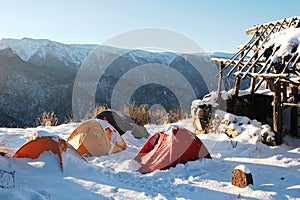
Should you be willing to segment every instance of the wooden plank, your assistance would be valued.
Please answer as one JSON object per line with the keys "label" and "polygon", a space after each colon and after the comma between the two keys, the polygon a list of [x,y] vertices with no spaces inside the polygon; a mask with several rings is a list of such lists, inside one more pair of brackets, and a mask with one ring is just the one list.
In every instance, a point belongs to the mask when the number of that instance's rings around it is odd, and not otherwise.
{"label": "wooden plank", "polygon": [[298,108],[296,107],[300,107],[300,104],[294,103],[283,103],[284,106],[289,106]]}
{"label": "wooden plank", "polygon": [[227,59],[223,58],[211,58],[211,60],[210,61],[215,64],[220,64],[222,61],[225,65],[228,61],[229,64],[231,62]]}

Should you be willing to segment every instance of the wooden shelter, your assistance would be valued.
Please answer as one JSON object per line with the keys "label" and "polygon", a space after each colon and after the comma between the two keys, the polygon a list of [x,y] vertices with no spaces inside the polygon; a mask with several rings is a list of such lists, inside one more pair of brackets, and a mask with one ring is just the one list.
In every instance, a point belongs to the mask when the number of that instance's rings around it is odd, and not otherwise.
{"label": "wooden shelter", "polygon": [[249,90],[251,94],[255,94],[256,92],[263,84],[273,92],[273,129],[276,135],[276,143],[281,144],[283,140],[284,125],[283,122],[283,110],[287,107],[291,107],[290,116],[290,132],[294,135],[300,137],[297,124],[298,118],[299,97],[298,92],[300,81],[300,49],[299,45],[300,33],[300,17],[292,17],[281,20],[263,24],[257,25],[245,31],[247,35],[253,35],[248,43],[241,46],[235,54],[229,59],[211,58],[212,62],[219,65],[219,84],[216,98],[220,97],[221,86],[223,78],[228,78],[232,75],[236,76],[233,88],[234,93],[233,98],[239,97],[240,86],[241,80],[250,79],[250,86]]}

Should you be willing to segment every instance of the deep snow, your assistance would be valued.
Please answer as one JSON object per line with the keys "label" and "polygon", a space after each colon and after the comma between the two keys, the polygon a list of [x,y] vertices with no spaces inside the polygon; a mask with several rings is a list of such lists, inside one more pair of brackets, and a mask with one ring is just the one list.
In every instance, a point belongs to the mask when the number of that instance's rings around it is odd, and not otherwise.
{"label": "deep snow", "polygon": [[[112,155],[99,157],[89,157],[87,163],[68,153],[64,153],[64,171],[62,172],[57,161],[57,157],[50,153],[45,153],[38,160],[8,158],[0,157],[0,169],[11,171],[16,171],[16,187],[8,189],[0,188],[0,199],[14,200],[19,199],[106,199],[295,199],[300,198],[300,140],[286,136],[284,144],[272,147],[262,144],[258,135],[249,135],[253,127],[250,123],[247,131],[243,131],[237,138],[231,139],[224,134],[205,134],[198,136],[205,144],[214,159],[202,159],[178,165],[174,168],[163,171],[157,171],[147,174],[141,174],[136,171],[138,164],[132,159],[147,140],[143,139],[136,139],[128,132],[122,135],[128,146],[124,151]],[[79,124],[67,124],[54,127],[42,127],[22,129],[0,128],[0,137],[9,141],[9,152],[14,153],[36,130],[42,130],[57,134],[65,140]],[[255,183],[243,189],[231,185],[231,172],[238,164],[244,164],[250,169]],[[147,129],[151,135],[168,127],[168,125],[147,125]],[[188,119],[175,124],[193,131],[192,120]]]}

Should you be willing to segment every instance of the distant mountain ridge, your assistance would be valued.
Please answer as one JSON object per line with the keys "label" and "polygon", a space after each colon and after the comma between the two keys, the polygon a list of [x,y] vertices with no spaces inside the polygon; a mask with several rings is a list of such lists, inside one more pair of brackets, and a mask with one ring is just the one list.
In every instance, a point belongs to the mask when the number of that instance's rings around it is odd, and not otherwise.
{"label": "distant mountain ridge", "polygon": [[[100,54],[99,56],[104,59],[109,59],[117,57],[105,71],[104,75],[100,78],[95,98],[96,104],[110,104],[112,91],[121,77],[135,67],[142,65],[149,65],[150,70],[154,64],[159,64],[168,66],[182,74],[192,86],[197,98],[200,98],[209,92],[205,82],[201,76],[186,59],[194,59],[205,69],[216,65],[207,64],[208,59],[207,55],[180,55],[169,52],[152,52],[141,50],[127,50],[106,46],[78,44],[64,44],[45,39],[36,39],[25,38],[21,39],[4,39],[0,40],[0,85],[1,89],[0,98],[0,126],[10,126],[15,127],[34,126],[36,118],[44,111],[54,111],[57,115],[61,123],[72,116],[72,95],[74,82],[79,68],[91,52],[96,48]],[[177,98],[169,89],[157,84],[148,84],[137,89],[129,100],[134,101],[138,104],[161,104],[168,109],[180,106]],[[84,91],[84,95],[91,95],[88,91]],[[91,84],[87,76],[87,82],[82,84]],[[145,93],[149,97],[145,100]]]}
{"label": "distant mountain ridge", "polygon": [[13,52],[19,56],[23,61],[28,62],[33,56],[45,57],[46,54],[51,54],[56,57],[62,61],[66,60],[71,61],[75,64],[80,64],[85,59],[89,52],[98,45],[86,44],[64,44],[46,39],[38,39],[24,38],[22,39],[4,39],[0,40],[0,50],[11,48]]}

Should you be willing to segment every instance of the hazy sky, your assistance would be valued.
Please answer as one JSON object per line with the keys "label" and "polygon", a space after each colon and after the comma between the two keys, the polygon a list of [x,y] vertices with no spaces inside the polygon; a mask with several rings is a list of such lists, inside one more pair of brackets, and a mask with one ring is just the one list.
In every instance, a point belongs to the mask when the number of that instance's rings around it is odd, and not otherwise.
{"label": "hazy sky", "polygon": [[178,32],[190,38],[199,44],[205,51],[220,51],[235,52],[237,46],[248,41],[249,37],[245,35],[245,30],[250,27],[257,24],[280,19],[288,17],[300,15],[300,0],[179,0],[92,0],[0,0],[0,38],[22,38],[24,37],[48,39],[64,43],[87,43],[100,44],[114,36],[124,32],[142,28],[157,28],[166,29]]}

